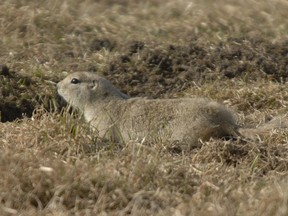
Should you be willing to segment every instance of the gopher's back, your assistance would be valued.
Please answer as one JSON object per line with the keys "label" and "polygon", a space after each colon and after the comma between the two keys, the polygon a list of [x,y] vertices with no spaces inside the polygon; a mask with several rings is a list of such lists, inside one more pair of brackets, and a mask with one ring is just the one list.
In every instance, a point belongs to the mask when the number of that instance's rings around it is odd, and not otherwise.
{"label": "gopher's back", "polygon": [[211,137],[215,137],[234,136],[237,132],[237,127],[232,113],[221,104],[206,99],[198,98],[170,99],[153,99],[134,98],[112,103],[105,108],[111,118],[114,125],[114,129],[118,133],[122,140],[127,141],[133,139],[138,139],[142,140],[144,138],[148,141],[158,140],[165,141],[176,141],[188,143],[194,145],[200,139],[207,140]]}

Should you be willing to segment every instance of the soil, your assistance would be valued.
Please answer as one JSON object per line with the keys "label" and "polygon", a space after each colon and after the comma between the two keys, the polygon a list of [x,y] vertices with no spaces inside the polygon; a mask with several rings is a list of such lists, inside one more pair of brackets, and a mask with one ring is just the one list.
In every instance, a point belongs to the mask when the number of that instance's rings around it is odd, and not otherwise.
{"label": "soil", "polygon": [[[268,1],[195,0],[171,1],[152,0],[148,1],[116,0],[71,0],[67,1],[5,0],[0,3],[1,28],[0,35],[0,143],[1,150],[0,165],[0,215],[157,215],[288,215],[287,203],[288,197],[288,147],[287,143],[288,129],[288,94],[287,90],[288,72],[288,5],[286,0]],[[76,71],[89,71],[104,75],[120,89],[131,96],[143,96],[153,98],[206,97],[221,102],[233,110],[238,124],[246,129],[251,128],[247,136],[234,138],[212,139],[206,142],[199,140],[190,151],[183,151],[183,142],[164,142],[156,137],[154,142],[146,145],[142,139],[121,144],[100,139],[73,109],[60,109],[66,104],[57,97],[55,84],[67,75]]]}
{"label": "soil", "polygon": [[[287,82],[288,78],[288,41],[274,43],[258,37],[256,38],[229,38],[226,43],[222,42],[215,44],[203,44],[196,39],[184,45],[176,45],[172,44],[168,46],[153,48],[150,44],[146,44],[142,41],[132,41],[120,46],[114,41],[107,39],[93,39],[89,46],[91,53],[104,49],[122,53],[109,61],[109,67],[100,72],[110,80],[124,92],[132,96],[144,96],[154,98],[165,98],[172,97],[182,92],[188,88],[194,83],[200,85],[206,82],[212,82],[230,79],[247,79],[255,81],[258,79],[265,79],[276,82]],[[12,121],[25,115],[30,117],[34,109],[40,104],[44,104],[45,108],[51,110],[51,101],[55,96],[55,88],[53,89],[50,84],[43,83],[43,80],[21,75],[18,71],[11,71],[7,66],[2,65],[0,69],[1,95],[0,106],[1,122]],[[98,72],[96,67],[89,63],[86,70]],[[64,54],[68,61],[77,62],[77,59],[70,55]],[[49,91],[39,91],[39,88],[49,89]],[[46,77],[46,80],[52,78]]]}
{"label": "soil", "polygon": [[35,77],[32,79],[31,77],[23,75],[21,73],[10,70],[7,66],[1,64],[0,69],[0,104],[1,122],[13,121],[17,119],[21,119],[25,116],[30,117],[32,116],[33,111],[36,107],[43,106],[48,109],[52,109],[51,102],[56,95],[51,93],[49,85],[42,84],[43,82],[39,78]]}
{"label": "soil", "polygon": [[257,81],[260,77],[278,82],[286,82],[288,74],[288,42],[283,42],[274,44],[259,38],[231,38],[225,43],[220,43],[212,46],[198,43],[196,40],[184,46],[172,45],[156,50],[145,47],[144,43],[140,41],[131,43],[119,58],[111,62],[109,70],[105,71],[104,75],[111,80],[125,92],[133,96],[147,96],[155,98],[169,97],[190,87],[193,81],[200,85],[206,82],[237,78],[244,79],[248,77],[251,80]]}

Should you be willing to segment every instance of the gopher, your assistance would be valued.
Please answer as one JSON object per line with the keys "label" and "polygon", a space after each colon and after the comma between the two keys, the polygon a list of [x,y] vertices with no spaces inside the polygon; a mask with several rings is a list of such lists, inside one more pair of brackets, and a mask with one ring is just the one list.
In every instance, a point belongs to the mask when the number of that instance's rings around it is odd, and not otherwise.
{"label": "gopher", "polygon": [[235,137],[239,135],[238,128],[233,114],[230,110],[220,103],[203,98],[160,99],[150,99],[137,97],[131,98],[119,90],[106,79],[94,73],[86,72],[76,72],[69,75],[57,84],[58,94],[73,107],[79,109],[83,114],[85,119],[97,132],[100,137],[109,139],[118,142],[127,142],[131,140],[136,140],[152,142],[156,140],[163,141],[185,143],[188,147],[195,146],[201,140],[205,141],[211,138]]}

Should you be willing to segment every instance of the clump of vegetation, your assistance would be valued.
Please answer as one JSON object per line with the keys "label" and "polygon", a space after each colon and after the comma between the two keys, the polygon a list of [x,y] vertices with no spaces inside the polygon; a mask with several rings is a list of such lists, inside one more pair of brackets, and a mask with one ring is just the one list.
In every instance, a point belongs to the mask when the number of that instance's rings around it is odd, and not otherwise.
{"label": "clump of vegetation", "polygon": [[0,215],[9,215],[193,215],[287,215],[287,151],[287,128],[270,129],[262,136],[254,135],[255,139],[229,140],[211,140],[188,152],[182,152],[174,145],[155,141],[147,146],[136,140],[122,145],[99,139],[79,117],[61,109],[62,105],[56,96],[55,84],[68,73],[82,70],[95,72],[104,75],[123,91],[132,96],[145,96],[158,98],[199,96],[221,101],[231,107],[237,114],[239,124],[254,127],[278,116],[286,115],[288,96],[286,89],[288,63],[287,58],[288,53],[287,32],[288,6],[285,0],[265,1],[260,0],[235,2],[225,0],[164,1],[160,0],[144,1],[110,1],[75,0],[67,1],[5,0],[0,6],[1,25],[0,30],[0,111],[1,115],[0,132],[0,173],[2,177],[0,187]]}

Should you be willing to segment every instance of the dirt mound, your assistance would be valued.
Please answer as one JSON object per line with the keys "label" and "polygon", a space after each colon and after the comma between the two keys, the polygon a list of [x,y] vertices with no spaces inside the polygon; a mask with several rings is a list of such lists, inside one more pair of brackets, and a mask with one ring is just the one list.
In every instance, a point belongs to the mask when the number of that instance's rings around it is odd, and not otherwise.
{"label": "dirt mound", "polygon": [[170,46],[155,49],[147,46],[143,42],[139,41],[133,42],[124,49],[123,53],[124,54],[110,62],[110,68],[103,73],[124,91],[132,96],[168,97],[187,89],[193,81],[200,85],[205,82],[218,81],[235,78],[254,80],[261,78],[272,80],[278,82],[286,82],[288,75],[288,63],[287,59],[288,51],[288,42],[281,42],[273,44],[269,41],[259,38],[231,38],[224,42],[214,45],[201,44],[196,40],[186,45],[168,45]]}
{"label": "dirt mound", "polygon": [[51,110],[52,106],[51,102],[55,95],[51,89],[51,85],[45,83],[43,78],[35,77],[32,78],[10,70],[7,66],[1,64],[0,69],[0,104],[1,122],[12,121],[16,119],[21,119],[24,115],[30,117],[31,117],[33,110],[38,106],[43,105],[46,109]]}
{"label": "dirt mound", "polygon": [[[221,82],[229,79],[236,78],[257,81],[257,79],[268,79],[277,82],[286,82],[288,78],[288,42],[279,42],[274,44],[261,38],[231,38],[224,42],[212,45],[200,43],[198,40],[194,40],[186,45],[179,45],[159,46],[155,48],[150,44],[146,44],[142,41],[131,41],[121,47],[114,41],[107,39],[95,39],[91,40],[90,47],[91,54],[103,49],[110,50],[111,54],[115,51],[123,54],[115,56],[108,64],[108,68],[101,72],[110,80],[123,91],[131,96],[146,96],[154,98],[167,98],[182,92],[191,86],[194,82],[200,85],[206,82]],[[21,73],[11,71],[5,66],[1,66],[0,75],[1,89],[0,100],[1,122],[12,121],[25,115],[29,117],[37,105],[44,104],[45,108],[50,109],[53,98],[55,98],[56,91],[44,81],[51,80],[58,82],[57,77],[50,77],[43,74],[40,76],[36,75],[32,77],[21,75]],[[90,64],[87,70],[98,72],[96,67],[91,67],[94,65]],[[71,56],[66,56],[67,60],[71,61]]]}

